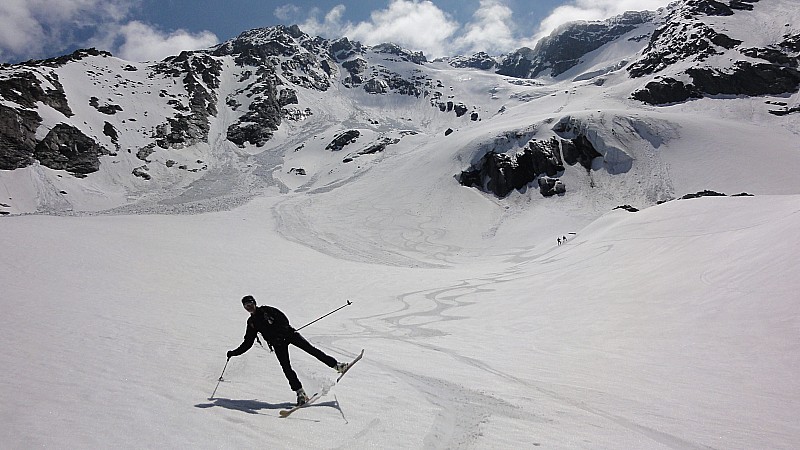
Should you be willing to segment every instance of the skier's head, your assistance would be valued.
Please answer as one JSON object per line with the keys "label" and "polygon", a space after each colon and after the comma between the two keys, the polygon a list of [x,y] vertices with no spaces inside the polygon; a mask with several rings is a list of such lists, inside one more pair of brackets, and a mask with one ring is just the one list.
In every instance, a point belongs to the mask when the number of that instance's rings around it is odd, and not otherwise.
{"label": "skier's head", "polygon": [[241,301],[242,301],[243,307],[250,312],[254,311],[256,307],[256,301],[253,296],[249,295],[243,297]]}

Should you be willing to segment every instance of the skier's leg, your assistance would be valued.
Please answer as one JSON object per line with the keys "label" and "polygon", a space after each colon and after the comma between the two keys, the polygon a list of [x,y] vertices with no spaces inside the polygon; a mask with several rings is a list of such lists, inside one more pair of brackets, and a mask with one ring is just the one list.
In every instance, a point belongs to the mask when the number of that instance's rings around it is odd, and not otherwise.
{"label": "skier's leg", "polygon": [[335,368],[337,363],[336,359],[328,355],[321,350],[315,347],[299,334],[296,331],[289,340],[289,342],[313,356],[329,367]]}
{"label": "skier's leg", "polygon": [[282,344],[273,345],[274,352],[289,383],[292,390],[295,391],[302,388],[302,385],[293,369],[292,369],[289,357],[288,347],[288,343],[280,343]]}

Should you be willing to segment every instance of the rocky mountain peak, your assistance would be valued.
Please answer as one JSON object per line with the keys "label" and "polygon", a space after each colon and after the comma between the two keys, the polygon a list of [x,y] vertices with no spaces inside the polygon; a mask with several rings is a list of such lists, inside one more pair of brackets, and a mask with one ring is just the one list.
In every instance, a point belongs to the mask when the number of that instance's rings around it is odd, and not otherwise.
{"label": "rocky mountain peak", "polygon": [[[438,59],[450,66],[429,64],[424,54],[390,43],[368,46],[344,37],[332,40],[310,36],[295,25],[252,29],[210,50],[187,51],[155,63],[127,62],[95,49],[80,50],[61,57],[0,67],[0,170],[15,170],[36,164],[82,177],[100,171],[139,193],[172,183],[187,184],[202,178],[205,170],[220,170],[221,163],[271,152],[260,158],[276,171],[275,161],[290,157],[284,148],[314,148],[314,140],[335,142],[345,129],[358,138],[346,140],[349,150],[339,161],[363,163],[416,132],[445,137],[474,126],[546,96],[560,105],[561,95],[576,100],[587,90],[601,87],[612,98],[632,98],[651,105],[671,104],[718,94],[742,96],[794,94],[800,85],[800,35],[789,25],[762,34],[749,23],[770,20],[772,2],[752,0],[683,0],[656,12],[629,12],[604,21],[567,23],[532,48],[523,47],[503,57],[482,53]],[[502,143],[483,149],[462,176],[461,181],[501,196],[539,180],[543,196],[563,193],[559,177],[577,163],[588,172],[597,152],[608,153],[608,145],[589,134],[575,136],[554,127],[555,136],[512,138],[513,152]],[[772,100],[775,115],[796,114],[800,105]],[[565,100],[560,108],[571,108],[575,100]],[[326,166],[329,176],[341,168]],[[748,34],[759,35],[753,43],[748,43]],[[788,6],[792,0],[770,0]],[[226,175],[239,172],[226,166]]]}
{"label": "rocky mountain peak", "polygon": [[388,54],[398,56],[400,60],[417,64],[421,64],[428,61],[423,53],[418,51],[413,51],[405,49],[394,43],[384,43],[372,47],[372,50],[377,53]]}
{"label": "rocky mountain peak", "polygon": [[750,96],[796,92],[800,86],[800,53],[796,47],[789,45],[799,35],[790,33],[784,35],[781,40],[757,47],[748,46],[743,40],[746,36],[731,37],[714,17],[730,17],[731,23],[748,24],[759,0],[730,0],[727,4],[716,0],[688,0],[671,4],[662,22],[654,32],[648,45],[639,59],[626,68],[632,78],[659,75],[658,79],[649,82],[641,89],[633,93],[633,98],[655,105],[680,102],[709,95],[725,94]]}
{"label": "rocky mountain peak", "polygon": [[645,11],[641,12],[630,12],[602,21],[595,21],[589,22],[583,21],[567,23],[556,29],[548,36],[540,40],[533,49],[524,47],[510,54],[500,65],[497,73],[518,78],[534,78],[543,74],[555,77],[579,64],[581,57],[626,34],[643,24],[652,20],[655,16],[654,12]]}

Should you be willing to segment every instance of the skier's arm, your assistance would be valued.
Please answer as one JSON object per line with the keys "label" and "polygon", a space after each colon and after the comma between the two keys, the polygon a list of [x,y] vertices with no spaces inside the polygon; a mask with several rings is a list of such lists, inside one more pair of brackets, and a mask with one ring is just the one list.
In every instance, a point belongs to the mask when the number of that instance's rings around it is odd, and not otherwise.
{"label": "skier's arm", "polygon": [[247,330],[242,343],[238,348],[227,352],[228,359],[233,356],[238,356],[249,350],[253,345],[255,341],[257,333],[254,327],[248,324]]}

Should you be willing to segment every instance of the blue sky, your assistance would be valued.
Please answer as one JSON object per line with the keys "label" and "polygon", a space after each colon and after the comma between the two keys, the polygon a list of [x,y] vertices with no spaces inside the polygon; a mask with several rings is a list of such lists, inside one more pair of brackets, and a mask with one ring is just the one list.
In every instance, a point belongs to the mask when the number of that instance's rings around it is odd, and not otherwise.
{"label": "blue sky", "polygon": [[482,51],[498,54],[531,45],[558,25],[573,20],[599,20],[630,10],[656,9],[667,4],[669,0],[388,0],[381,1],[349,0],[310,1],[302,0],[24,0],[0,0],[0,62],[14,62],[62,55],[78,48],[91,46],[110,51],[121,58],[135,61],[158,60],[185,50],[206,48],[232,38],[249,29],[284,24],[298,24],[306,33],[331,38],[346,36],[370,45],[386,42],[394,42],[414,50],[421,50],[429,57],[471,53]]}

